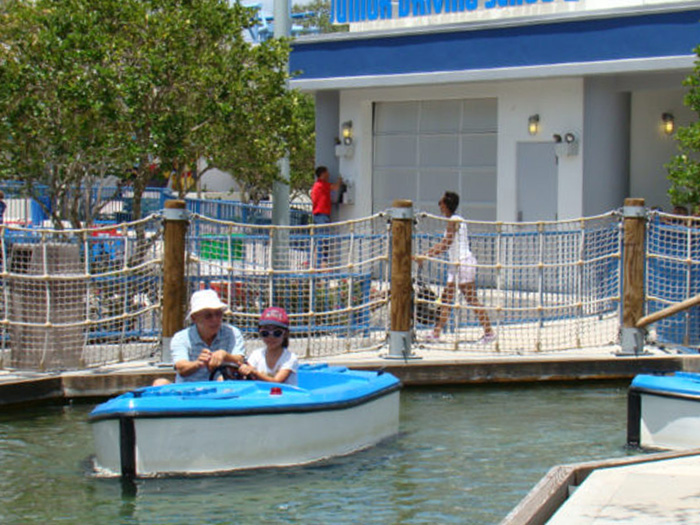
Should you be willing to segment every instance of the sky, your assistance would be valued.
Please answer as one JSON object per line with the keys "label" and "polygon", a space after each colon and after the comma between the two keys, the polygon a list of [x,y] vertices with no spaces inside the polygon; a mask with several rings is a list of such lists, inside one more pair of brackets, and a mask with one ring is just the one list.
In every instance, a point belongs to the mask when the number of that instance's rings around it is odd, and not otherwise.
{"label": "sky", "polygon": [[[242,4],[251,6],[258,4],[262,4],[264,14],[272,16],[274,8],[274,0],[242,0]],[[290,0],[293,5],[302,5],[309,2],[307,0]]]}

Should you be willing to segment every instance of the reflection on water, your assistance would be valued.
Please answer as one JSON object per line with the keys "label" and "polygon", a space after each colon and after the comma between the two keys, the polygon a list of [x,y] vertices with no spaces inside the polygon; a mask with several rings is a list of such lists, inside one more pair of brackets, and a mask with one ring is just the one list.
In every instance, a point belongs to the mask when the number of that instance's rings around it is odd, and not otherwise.
{"label": "reflection on water", "polygon": [[[406,389],[402,392],[401,435],[364,452],[305,467],[244,472],[208,477],[139,480],[132,486],[123,486],[119,479],[99,479],[91,475],[92,433],[86,417],[93,405],[54,406],[2,413],[0,422],[0,523],[119,523],[130,524],[183,523],[401,523],[413,524],[452,523],[497,524],[551,467],[558,464],[625,455],[626,383],[621,384],[553,385],[505,387]],[[221,448],[235,446],[235,436],[221,436]],[[284,446],[284,436],[279,436],[280,446]]]}

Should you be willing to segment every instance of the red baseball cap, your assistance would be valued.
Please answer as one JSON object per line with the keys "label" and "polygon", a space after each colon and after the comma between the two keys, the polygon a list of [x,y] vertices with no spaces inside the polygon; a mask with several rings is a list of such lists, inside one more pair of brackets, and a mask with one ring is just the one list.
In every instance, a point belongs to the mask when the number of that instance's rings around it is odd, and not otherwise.
{"label": "red baseball cap", "polygon": [[278,307],[269,307],[262,312],[259,321],[259,326],[268,325],[272,325],[287,328],[289,327],[289,319],[285,309]]}

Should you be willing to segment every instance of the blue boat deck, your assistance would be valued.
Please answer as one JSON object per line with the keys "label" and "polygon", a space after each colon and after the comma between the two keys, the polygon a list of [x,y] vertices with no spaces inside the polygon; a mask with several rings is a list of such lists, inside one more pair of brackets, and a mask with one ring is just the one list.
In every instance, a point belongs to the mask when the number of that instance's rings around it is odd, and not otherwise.
{"label": "blue boat deck", "polygon": [[347,368],[319,363],[300,365],[298,373],[298,386],[260,381],[221,381],[173,383],[165,386],[139,388],[101,404],[94,409],[90,417],[92,421],[124,417],[207,417],[211,416],[322,411],[344,409],[361,404],[399,389],[401,385],[399,380],[391,374],[380,371],[351,370]]}
{"label": "blue boat deck", "polygon": [[651,393],[659,395],[675,395],[685,397],[700,399],[700,374],[691,372],[683,372],[679,371],[672,374],[660,375],[662,374],[642,374],[635,377],[631,384],[631,389],[643,392]]}

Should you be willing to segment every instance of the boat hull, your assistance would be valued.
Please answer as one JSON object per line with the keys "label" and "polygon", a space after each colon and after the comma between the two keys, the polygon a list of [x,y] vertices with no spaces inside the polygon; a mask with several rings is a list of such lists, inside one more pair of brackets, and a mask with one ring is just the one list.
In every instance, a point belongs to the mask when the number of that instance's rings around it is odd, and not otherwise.
{"label": "boat hull", "polygon": [[[163,473],[204,473],[265,467],[278,467],[304,464],[339,455],[345,455],[370,446],[398,432],[399,391],[350,409],[294,414],[269,414],[228,417],[181,417],[150,419],[134,418],[136,475],[151,476]],[[119,420],[103,420],[93,425],[98,466],[116,474],[121,474],[120,425]]]}
{"label": "boat hull", "polygon": [[631,386],[628,395],[628,444],[650,449],[677,450],[700,448],[700,374],[686,373],[677,373],[664,376],[642,375],[636,377]]}
{"label": "boat hull", "polygon": [[[345,455],[366,448],[398,433],[400,392],[398,380],[387,374],[394,381],[376,389],[366,386],[347,395],[334,395],[333,388],[309,389],[280,386],[276,394],[272,394],[277,384],[254,382],[236,382],[229,400],[215,400],[211,403],[199,402],[199,409],[192,409],[188,404],[198,399],[164,399],[168,407],[155,410],[148,408],[158,390],[148,389],[150,397],[123,400],[118,408],[91,415],[95,446],[97,471],[103,474],[130,477],[147,477],[165,474],[202,474],[267,467],[280,467],[310,463],[334,456]],[[222,397],[221,388],[212,394],[208,383],[195,383],[187,392],[206,392],[199,397]],[[183,408],[177,409],[179,400]]]}

